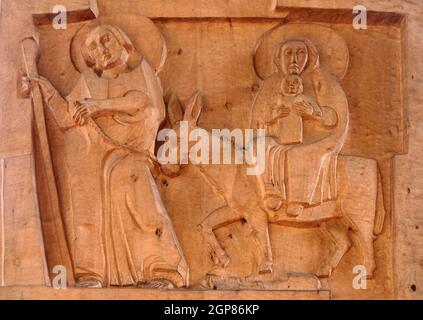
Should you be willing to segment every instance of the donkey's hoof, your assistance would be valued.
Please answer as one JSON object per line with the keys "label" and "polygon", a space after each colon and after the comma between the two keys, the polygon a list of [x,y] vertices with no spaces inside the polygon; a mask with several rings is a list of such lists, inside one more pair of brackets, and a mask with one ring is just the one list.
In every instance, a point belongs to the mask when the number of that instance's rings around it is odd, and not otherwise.
{"label": "donkey's hoof", "polygon": [[376,265],[375,264],[371,264],[367,266],[365,266],[366,268],[366,279],[370,280],[374,278],[374,274],[376,269]]}
{"label": "donkey's hoof", "polygon": [[321,278],[329,278],[331,276],[332,272],[332,267],[328,266],[330,265],[325,265],[320,268],[317,274],[318,277]]}
{"label": "donkey's hoof", "polygon": [[214,268],[210,270],[207,274],[207,276],[223,277],[227,276],[227,272],[225,268],[223,268],[220,266],[215,266]]}
{"label": "donkey's hoof", "polygon": [[218,264],[220,265],[224,268],[225,268],[229,265],[231,261],[230,257],[226,254],[223,254],[219,256],[218,259],[220,263]]}
{"label": "donkey's hoof", "polygon": [[303,212],[304,208],[302,205],[298,204],[290,204],[287,209],[287,213],[289,216],[296,217],[300,216]]}
{"label": "donkey's hoof", "polygon": [[226,253],[218,254],[215,252],[213,252],[212,255],[212,259],[214,264],[219,267],[222,268],[226,268],[232,260],[230,258]]}
{"label": "donkey's hoof", "polygon": [[268,261],[264,262],[259,266],[258,273],[261,275],[273,273],[273,263],[271,261]]}

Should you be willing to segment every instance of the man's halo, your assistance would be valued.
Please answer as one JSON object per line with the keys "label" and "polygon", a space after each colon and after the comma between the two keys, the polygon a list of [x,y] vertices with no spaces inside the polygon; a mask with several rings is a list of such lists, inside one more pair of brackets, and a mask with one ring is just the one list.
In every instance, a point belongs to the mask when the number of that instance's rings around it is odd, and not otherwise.
{"label": "man's halo", "polygon": [[76,69],[81,73],[85,73],[91,71],[85,62],[81,52],[81,48],[85,40],[88,33],[97,27],[103,25],[111,25],[119,28],[129,37],[137,51],[151,66],[155,70],[156,74],[160,72],[167,58],[167,49],[165,41],[160,32],[151,20],[143,16],[135,14],[127,14],[123,15],[118,15],[102,16],[84,25],[77,33],[72,41],[71,50],[71,55],[72,61]]}
{"label": "man's halo", "polygon": [[329,72],[340,80],[343,79],[347,71],[349,63],[349,52],[347,44],[343,38],[331,28],[317,24],[307,24],[297,23],[295,24],[281,24],[271,29],[262,35],[257,43],[254,55],[254,64],[257,75],[263,80],[267,78],[276,72],[277,68],[274,63],[274,56],[280,45],[288,40],[305,38],[310,40],[316,47],[320,56],[320,63],[321,67]]}

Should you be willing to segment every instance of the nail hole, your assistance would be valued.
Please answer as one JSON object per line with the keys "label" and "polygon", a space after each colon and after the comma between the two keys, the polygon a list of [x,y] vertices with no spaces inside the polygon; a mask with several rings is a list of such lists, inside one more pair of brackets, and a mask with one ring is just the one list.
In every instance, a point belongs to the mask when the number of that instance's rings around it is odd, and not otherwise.
{"label": "nail hole", "polygon": [[415,284],[412,284],[410,287],[413,292],[416,292],[417,288]]}
{"label": "nail hole", "polygon": [[225,107],[229,112],[232,108],[232,104],[228,102],[225,104]]}
{"label": "nail hole", "polygon": [[255,93],[256,92],[258,91],[260,87],[259,86],[258,84],[254,84],[251,89],[251,91]]}

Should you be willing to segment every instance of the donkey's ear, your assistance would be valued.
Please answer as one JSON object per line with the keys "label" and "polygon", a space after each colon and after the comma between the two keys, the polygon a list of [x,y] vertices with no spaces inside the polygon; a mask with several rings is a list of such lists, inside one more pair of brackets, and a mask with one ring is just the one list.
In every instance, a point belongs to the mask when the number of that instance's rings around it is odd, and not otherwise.
{"label": "donkey's ear", "polygon": [[179,99],[176,94],[173,93],[170,98],[168,104],[168,112],[169,120],[172,126],[174,126],[177,122],[182,120],[183,118],[183,112],[181,103]]}
{"label": "donkey's ear", "polygon": [[184,115],[184,120],[187,121],[193,125],[196,126],[202,111],[203,105],[202,97],[200,93],[197,90],[191,98],[186,108]]}

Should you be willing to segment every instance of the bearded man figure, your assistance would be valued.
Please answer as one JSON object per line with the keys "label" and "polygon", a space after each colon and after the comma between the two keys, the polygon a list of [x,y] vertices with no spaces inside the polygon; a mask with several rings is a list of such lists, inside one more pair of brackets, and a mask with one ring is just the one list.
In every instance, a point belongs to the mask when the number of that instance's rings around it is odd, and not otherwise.
{"label": "bearded man figure", "polygon": [[159,127],[165,118],[165,109],[160,81],[150,65],[140,54],[126,34],[119,27],[103,24],[87,31],[76,48],[87,68],[70,94],[64,99],[47,79],[30,79],[31,85],[39,84],[47,105],[63,134],[63,160],[66,179],[59,183],[59,192],[63,209],[63,218],[75,274],[76,285],[86,287],[135,286],[162,288],[188,286],[188,268],[169,217],[162,201],[153,177],[157,169],[154,157],[156,137]]}

